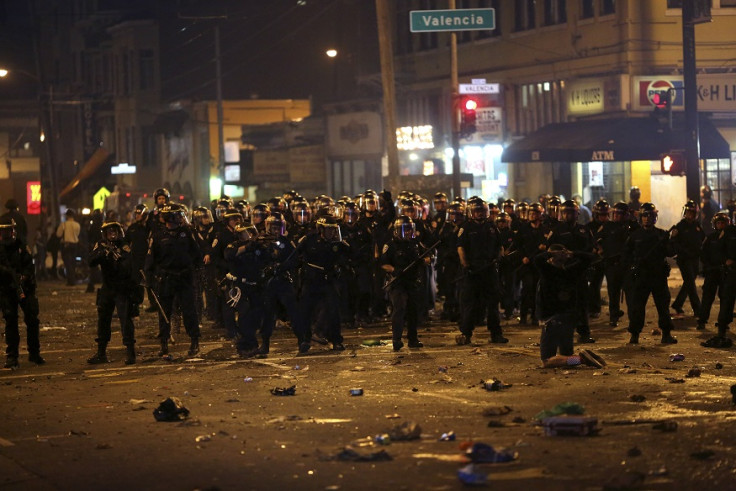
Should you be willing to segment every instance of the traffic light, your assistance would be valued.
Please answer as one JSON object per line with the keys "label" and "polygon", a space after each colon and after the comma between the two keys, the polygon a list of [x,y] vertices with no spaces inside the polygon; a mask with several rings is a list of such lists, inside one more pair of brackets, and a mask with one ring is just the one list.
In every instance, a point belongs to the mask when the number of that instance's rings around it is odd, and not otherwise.
{"label": "traffic light", "polygon": [[461,116],[460,133],[463,135],[470,135],[476,132],[476,111],[478,107],[478,103],[476,99],[468,97],[461,100]]}
{"label": "traffic light", "polygon": [[669,152],[661,155],[661,170],[663,174],[678,175],[685,175],[687,164],[686,155],[684,150],[673,150]]}
{"label": "traffic light", "polygon": [[671,104],[671,93],[669,89],[663,90],[658,90],[652,93],[652,103],[659,109],[666,109],[670,108]]}

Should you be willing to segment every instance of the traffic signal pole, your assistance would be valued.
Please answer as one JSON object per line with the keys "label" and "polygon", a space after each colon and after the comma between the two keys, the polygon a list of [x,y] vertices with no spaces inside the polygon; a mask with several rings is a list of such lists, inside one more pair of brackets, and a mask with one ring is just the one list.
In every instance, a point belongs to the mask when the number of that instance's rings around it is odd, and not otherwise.
{"label": "traffic signal pole", "polygon": [[[452,158],[452,170],[453,198],[457,198],[462,196],[460,177],[460,159],[459,152],[460,124],[459,113],[460,109],[459,98],[458,71],[457,35],[455,31],[450,34],[451,44],[450,48],[451,60],[451,88],[452,92],[451,109],[451,124],[453,157]],[[456,4],[455,0],[449,0],[448,8],[452,10],[456,9]]]}
{"label": "traffic signal pole", "polygon": [[696,203],[700,201],[700,168],[699,145],[699,131],[697,101],[697,84],[694,21],[694,0],[683,0],[682,5],[683,59],[685,124],[687,136],[685,146],[687,160],[686,175],[686,188],[687,198],[695,201]]}

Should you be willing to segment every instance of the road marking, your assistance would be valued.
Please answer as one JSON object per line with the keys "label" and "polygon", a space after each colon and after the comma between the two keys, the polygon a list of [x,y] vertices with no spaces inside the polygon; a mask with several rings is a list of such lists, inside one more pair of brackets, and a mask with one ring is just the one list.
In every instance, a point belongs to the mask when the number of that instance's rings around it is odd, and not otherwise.
{"label": "road marking", "polygon": [[465,399],[445,395],[437,393],[422,392],[422,391],[417,392],[413,392],[410,390],[406,392],[422,396],[433,397],[454,402],[459,402],[464,404],[475,405],[487,405],[487,403],[480,402],[476,401],[472,401]]}

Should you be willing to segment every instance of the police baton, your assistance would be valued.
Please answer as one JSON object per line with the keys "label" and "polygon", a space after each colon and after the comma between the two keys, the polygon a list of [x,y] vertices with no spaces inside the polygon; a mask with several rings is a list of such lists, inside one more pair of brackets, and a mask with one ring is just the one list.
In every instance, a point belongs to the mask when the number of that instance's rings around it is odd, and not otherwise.
{"label": "police baton", "polygon": [[166,324],[170,324],[170,322],[164,311],[164,310],[153,288],[149,284],[147,280],[146,276],[143,270],[139,270],[139,271],[144,283],[141,285],[147,288],[157,307],[159,312],[163,318]]}
{"label": "police baton", "polygon": [[429,247],[413,261],[383,286],[383,289],[386,289],[392,285],[396,280],[413,267],[429,253],[437,247],[441,242],[441,240],[439,240]]}

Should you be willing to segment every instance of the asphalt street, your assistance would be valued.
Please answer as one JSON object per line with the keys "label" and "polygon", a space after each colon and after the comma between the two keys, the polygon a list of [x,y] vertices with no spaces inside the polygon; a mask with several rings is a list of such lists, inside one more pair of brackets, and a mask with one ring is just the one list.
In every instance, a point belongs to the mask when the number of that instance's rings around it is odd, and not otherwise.
{"label": "asphalt street", "polygon": [[[455,346],[456,326],[434,319],[419,331],[425,348],[392,352],[389,323],[385,321],[345,331],[347,351],[337,353],[316,344],[307,356],[296,356],[296,341],[287,326],[277,330],[267,359],[240,360],[229,342],[208,323],[203,324],[202,352],[195,358],[186,358],[188,342],[182,328],[169,361],[157,357],[156,315],[148,312],[136,319],[138,364],[125,366],[118,324],[114,324],[108,364],[93,366],[85,362],[95,349],[96,314],[93,294],[85,293],[84,285],[68,287],[61,282],[40,283],[43,367],[28,363],[22,334],[21,369],[0,371],[0,488],[4,490],[91,489],[407,489],[448,490],[464,488],[457,473],[470,462],[466,449],[481,450],[480,442],[493,447],[484,454],[509,462],[476,464],[474,471],[494,489],[734,489],[736,485],[736,412],[730,389],[736,382],[736,352],[700,346],[715,330],[697,331],[692,316],[675,320],[679,345],[662,346],[656,333],[656,313],[651,302],[640,346],[628,345],[625,317],[617,328],[608,327],[607,313],[591,322],[595,345],[588,345],[608,363],[605,367],[542,368],[538,351],[539,327],[519,326],[514,319],[503,323],[509,345],[489,345],[486,328],[478,327],[471,346]],[[547,436],[535,416],[565,402],[597,421],[592,436]],[[176,397],[189,412],[186,420],[158,422],[153,413],[164,399]],[[276,396],[271,391],[293,388],[294,396]],[[440,437],[453,431],[455,440],[441,442]],[[683,361],[669,361],[672,354],[684,354]],[[495,381],[497,390],[487,390],[485,382]],[[676,270],[670,286],[679,286]]]}

